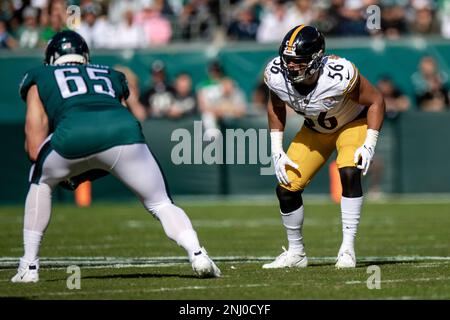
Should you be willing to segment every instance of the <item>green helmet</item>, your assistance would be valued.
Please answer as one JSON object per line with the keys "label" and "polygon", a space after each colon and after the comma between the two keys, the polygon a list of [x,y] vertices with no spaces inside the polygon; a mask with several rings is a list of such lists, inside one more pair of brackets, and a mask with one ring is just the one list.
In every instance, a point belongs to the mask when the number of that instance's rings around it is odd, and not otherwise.
{"label": "green helmet", "polygon": [[46,49],[45,54],[45,58],[44,63],[52,65],[56,64],[69,63],[78,63],[85,64],[89,62],[89,49],[85,41],[82,36],[75,32],[70,30],[67,30],[56,33],[49,42]]}

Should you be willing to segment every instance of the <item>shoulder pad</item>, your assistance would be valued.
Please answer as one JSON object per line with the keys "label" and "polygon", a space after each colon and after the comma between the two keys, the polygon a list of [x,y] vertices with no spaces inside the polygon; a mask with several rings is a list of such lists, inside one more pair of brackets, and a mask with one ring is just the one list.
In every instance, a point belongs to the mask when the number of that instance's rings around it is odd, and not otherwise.
{"label": "shoulder pad", "polygon": [[324,76],[326,76],[331,88],[332,87],[336,90],[335,95],[343,95],[347,94],[353,90],[358,82],[359,78],[359,72],[355,65],[347,59],[335,56],[327,56],[324,60]]}
{"label": "shoulder pad", "polygon": [[275,91],[278,89],[281,84],[284,84],[284,77],[283,72],[281,68],[281,61],[280,57],[275,57],[277,58],[272,59],[267,65],[264,72],[264,81],[270,90]]}

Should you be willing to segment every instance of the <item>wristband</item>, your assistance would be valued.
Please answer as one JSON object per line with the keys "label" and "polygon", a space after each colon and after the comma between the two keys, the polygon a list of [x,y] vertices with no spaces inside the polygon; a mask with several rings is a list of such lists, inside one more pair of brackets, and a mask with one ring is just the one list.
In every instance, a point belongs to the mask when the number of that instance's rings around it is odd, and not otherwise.
{"label": "wristband", "polygon": [[371,129],[367,129],[367,133],[366,138],[364,144],[365,145],[374,150],[376,145],[379,133],[379,131],[377,130]]}
{"label": "wristband", "polygon": [[271,148],[272,154],[275,154],[283,152],[283,131],[272,131],[270,132],[271,142]]}

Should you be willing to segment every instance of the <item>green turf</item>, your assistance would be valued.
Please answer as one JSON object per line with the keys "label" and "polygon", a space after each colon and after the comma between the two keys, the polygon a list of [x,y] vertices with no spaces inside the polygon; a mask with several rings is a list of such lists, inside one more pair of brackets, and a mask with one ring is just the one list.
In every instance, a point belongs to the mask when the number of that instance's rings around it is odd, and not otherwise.
{"label": "green turf", "polygon": [[[68,275],[65,267],[42,267],[38,284],[13,284],[8,281],[16,269],[4,264],[8,257],[19,257],[22,253],[22,207],[0,207],[0,296],[45,299],[409,299],[450,299],[450,222],[450,204],[403,204],[392,202],[385,204],[365,204],[360,225],[356,249],[359,260],[357,268],[352,270],[335,270],[332,259],[337,253],[341,238],[339,206],[331,204],[310,204],[305,206],[304,236],[308,256],[312,258],[310,267],[298,270],[262,270],[265,257],[274,257],[281,252],[281,246],[287,244],[276,206],[258,205],[191,205],[183,206],[191,218],[201,240],[213,258],[218,257],[218,264],[224,275],[219,279],[195,279],[182,249],[166,238],[159,223],[149,215],[138,204],[96,204],[86,209],[59,205],[55,205],[51,223],[43,243],[40,256],[44,262],[47,258],[102,257],[132,258],[179,257],[175,264],[119,267],[95,267],[81,266],[81,290],[68,290],[66,284]],[[381,289],[368,289],[366,283],[368,276],[367,267],[374,264],[381,268]],[[247,261],[248,256],[262,261]],[[446,259],[425,258],[432,257],[446,257]]]}

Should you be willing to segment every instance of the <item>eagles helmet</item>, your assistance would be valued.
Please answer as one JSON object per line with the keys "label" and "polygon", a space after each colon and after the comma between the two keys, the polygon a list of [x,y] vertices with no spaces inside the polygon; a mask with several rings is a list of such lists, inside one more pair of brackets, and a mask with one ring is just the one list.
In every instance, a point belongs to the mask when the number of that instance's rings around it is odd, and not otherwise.
{"label": "eagles helmet", "polygon": [[281,59],[281,67],[287,75],[288,80],[294,83],[298,83],[313,76],[320,68],[325,49],[325,41],[323,36],[316,28],[311,26],[299,25],[290,30],[283,39],[279,49],[279,55]]}
{"label": "eagles helmet", "polygon": [[45,53],[45,58],[44,63],[51,65],[55,65],[67,63],[78,63],[85,64],[89,62],[89,49],[87,44],[81,35],[73,31],[69,30],[67,30],[56,33],[48,43]]}

